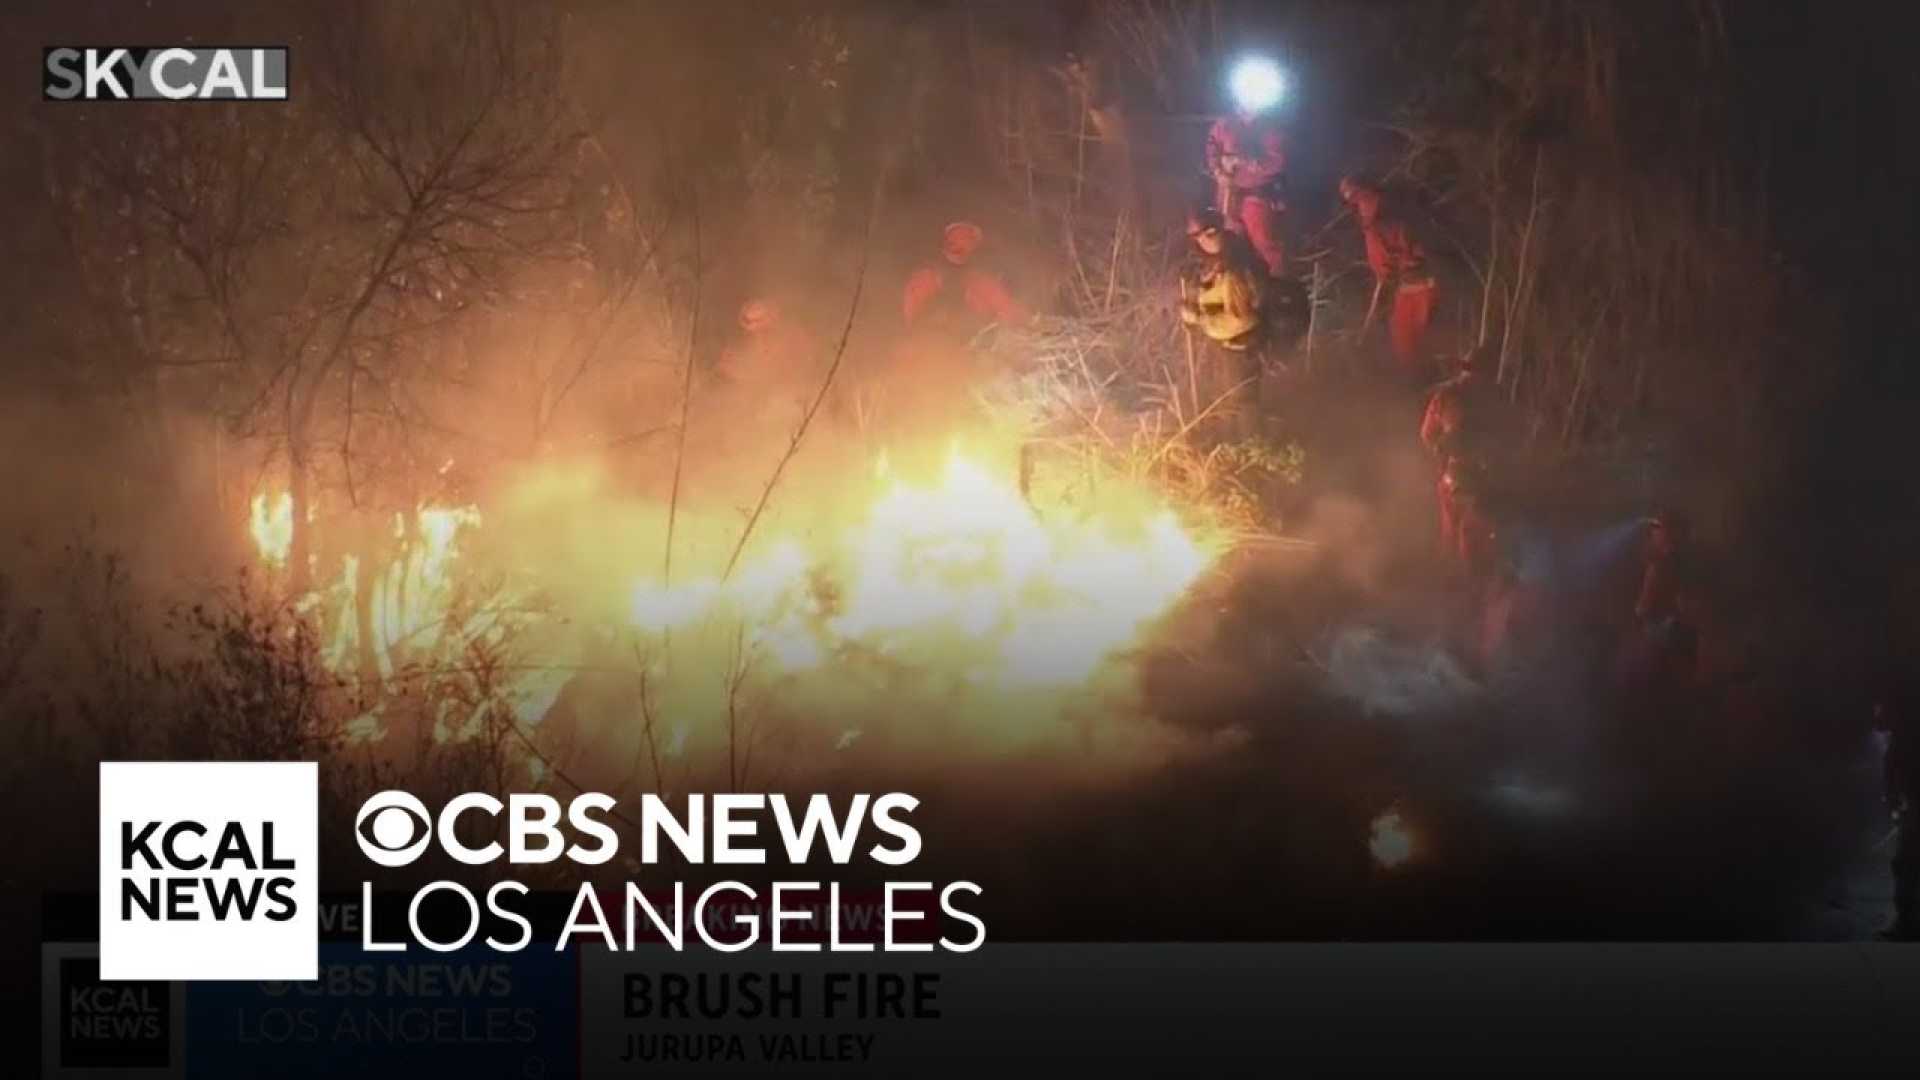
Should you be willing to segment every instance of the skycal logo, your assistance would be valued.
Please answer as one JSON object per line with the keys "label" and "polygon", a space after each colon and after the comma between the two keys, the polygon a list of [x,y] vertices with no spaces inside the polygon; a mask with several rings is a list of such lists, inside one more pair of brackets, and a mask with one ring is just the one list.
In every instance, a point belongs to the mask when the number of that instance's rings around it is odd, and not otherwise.
{"label": "skycal logo", "polygon": [[287,100],[289,50],[284,47],[252,48],[226,47],[104,47],[50,46],[43,49],[43,101],[170,100]]}
{"label": "skycal logo", "polygon": [[106,980],[311,980],[317,977],[317,767],[312,763],[101,763],[100,974]]}

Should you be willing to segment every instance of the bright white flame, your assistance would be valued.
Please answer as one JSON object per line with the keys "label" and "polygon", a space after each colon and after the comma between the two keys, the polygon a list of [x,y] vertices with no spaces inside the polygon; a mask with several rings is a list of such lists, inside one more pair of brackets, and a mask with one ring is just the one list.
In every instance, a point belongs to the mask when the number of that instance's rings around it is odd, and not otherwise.
{"label": "bright white flame", "polygon": [[1040,517],[1015,486],[1011,472],[984,466],[955,448],[938,479],[920,482],[894,475],[884,457],[876,466],[881,492],[862,515],[824,543],[822,554],[835,554],[830,610],[811,591],[817,563],[798,542],[784,539],[725,582],[715,575],[682,579],[667,586],[645,578],[631,592],[629,612],[635,626],[656,631],[690,629],[723,609],[746,617],[751,642],[768,650],[785,673],[817,669],[845,644],[910,663],[913,656],[964,677],[1002,687],[1073,686],[1089,678],[1103,662],[1123,652],[1147,623],[1166,610],[1211,563],[1212,547],[1188,534],[1171,511],[1160,509],[1138,521]]}
{"label": "bright white flame", "polygon": [[1247,113],[1259,113],[1271,108],[1284,97],[1287,87],[1285,75],[1273,61],[1264,57],[1255,56],[1242,59],[1232,68],[1229,78],[1230,91],[1238,107]]}
{"label": "bright white flame", "polygon": [[292,516],[292,501],[290,493],[282,492],[270,497],[264,493],[255,494],[251,502],[250,531],[263,560],[275,568],[285,566],[291,544],[293,523]]}

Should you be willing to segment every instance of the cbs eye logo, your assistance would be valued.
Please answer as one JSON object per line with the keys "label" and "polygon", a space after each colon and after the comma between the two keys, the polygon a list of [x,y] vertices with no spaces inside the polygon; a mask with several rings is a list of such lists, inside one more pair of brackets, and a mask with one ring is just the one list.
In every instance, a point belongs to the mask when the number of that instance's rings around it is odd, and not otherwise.
{"label": "cbs eye logo", "polygon": [[390,790],[376,794],[365,801],[357,815],[355,829],[358,842],[363,854],[374,863],[386,867],[400,867],[410,864],[420,856],[432,838],[431,818],[426,807],[418,798],[404,791]]}

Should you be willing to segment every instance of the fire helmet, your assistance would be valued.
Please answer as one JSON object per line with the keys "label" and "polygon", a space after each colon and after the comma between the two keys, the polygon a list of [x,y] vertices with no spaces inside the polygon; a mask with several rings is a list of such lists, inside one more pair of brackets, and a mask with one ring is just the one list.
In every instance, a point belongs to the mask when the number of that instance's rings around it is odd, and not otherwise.
{"label": "fire helmet", "polygon": [[749,333],[755,333],[768,328],[778,321],[779,311],[776,304],[763,298],[754,298],[745,302],[740,309],[738,319],[740,327]]}
{"label": "fire helmet", "polygon": [[966,262],[984,239],[983,230],[976,224],[965,221],[956,221],[946,226],[943,231],[942,250],[948,260],[957,264]]}

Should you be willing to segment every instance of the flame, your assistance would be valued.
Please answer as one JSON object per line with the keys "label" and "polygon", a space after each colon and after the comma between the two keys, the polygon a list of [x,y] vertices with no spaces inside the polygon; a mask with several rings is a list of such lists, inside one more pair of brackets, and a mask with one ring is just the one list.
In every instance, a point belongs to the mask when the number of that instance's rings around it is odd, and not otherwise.
{"label": "flame", "polygon": [[[1167,508],[1136,516],[1044,519],[1007,478],[956,448],[936,481],[920,484],[900,475],[883,453],[873,468],[882,490],[866,510],[811,558],[799,541],[786,537],[727,580],[715,574],[667,585],[645,579],[632,590],[632,625],[657,632],[682,629],[728,610],[739,614],[754,626],[754,636],[789,670],[810,670],[847,645],[933,666],[962,666],[961,674],[1003,686],[1071,686],[1087,680],[1101,664],[1131,645],[1144,625],[1164,612],[1213,561],[1213,546],[1196,539]],[[824,564],[834,565],[836,601],[829,611],[810,592],[814,572]]]}
{"label": "flame", "polygon": [[[361,655],[362,634],[368,635],[368,648],[381,678],[392,678],[398,664],[410,654],[428,654],[439,644],[457,584],[451,568],[458,554],[457,540],[462,531],[480,526],[481,519],[477,506],[446,507],[421,505],[412,516],[395,514],[393,557],[376,571],[362,572],[367,563],[355,553],[342,554],[336,576],[303,599],[302,610],[318,610],[330,626],[323,657],[330,669],[344,673],[352,669]],[[292,508],[290,494],[259,495],[253,499],[250,529],[260,559],[269,566],[284,567],[291,541]],[[361,618],[363,588],[366,619]]]}
{"label": "flame", "polygon": [[[593,469],[543,463],[508,485],[484,522],[479,507],[422,505],[394,520],[391,540],[376,550],[331,555],[338,571],[308,599],[325,626],[324,660],[335,672],[391,680],[406,661],[456,658],[477,635],[502,631],[504,615],[489,623],[459,603],[460,587],[482,568],[513,579],[514,595],[542,597],[544,623],[523,617],[511,691],[521,721],[536,724],[583,659],[569,624],[591,625],[606,640],[626,635],[660,691],[663,756],[679,755],[715,713],[714,695],[747,667],[761,680],[785,680],[778,700],[837,720],[827,741],[843,751],[884,713],[903,710],[901,672],[912,672],[927,700],[1020,730],[1033,704],[1055,716],[1071,696],[1111,685],[1105,678],[1210,565],[1222,546],[1218,536],[1183,521],[1151,488],[1116,477],[1097,500],[1034,499],[1020,490],[1014,447],[987,441],[972,453],[956,445],[933,463],[896,450],[824,476],[793,481],[784,516],[768,516],[731,573],[726,565],[742,526],[732,507],[680,506],[672,578],[665,578],[661,546],[666,506],[625,495]],[[289,520],[287,499],[255,498],[254,539],[263,561],[285,561],[269,509]],[[479,723],[478,711],[436,717],[436,738],[459,739]],[[358,723],[355,738],[374,741],[385,729],[376,712]],[[471,558],[466,540],[485,531],[489,561]]]}
{"label": "flame", "polygon": [[396,514],[395,524],[401,552],[372,584],[371,621],[374,655],[382,661],[382,675],[391,676],[393,659],[412,649],[429,653],[439,644],[455,585],[448,568],[456,553],[455,538],[461,529],[481,524],[477,507],[421,507],[416,510],[413,529],[409,531],[404,516]]}
{"label": "flame", "polygon": [[1086,679],[1100,663],[1129,644],[1145,623],[1165,611],[1207,566],[1211,556],[1164,509],[1139,522],[1107,519],[1044,521],[1013,485],[957,451],[950,455],[940,482],[930,487],[895,481],[853,537],[853,576],[845,588],[845,609],[828,624],[838,637],[876,642],[891,649],[950,649],[955,638],[991,644],[985,672],[1005,684],[1074,684]]}
{"label": "flame", "polygon": [[290,492],[282,492],[270,498],[266,493],[256,493],[251,501],[250,532],[263,562],[274,568],[284,568],[291,548],[293,525],[292,500]]}

